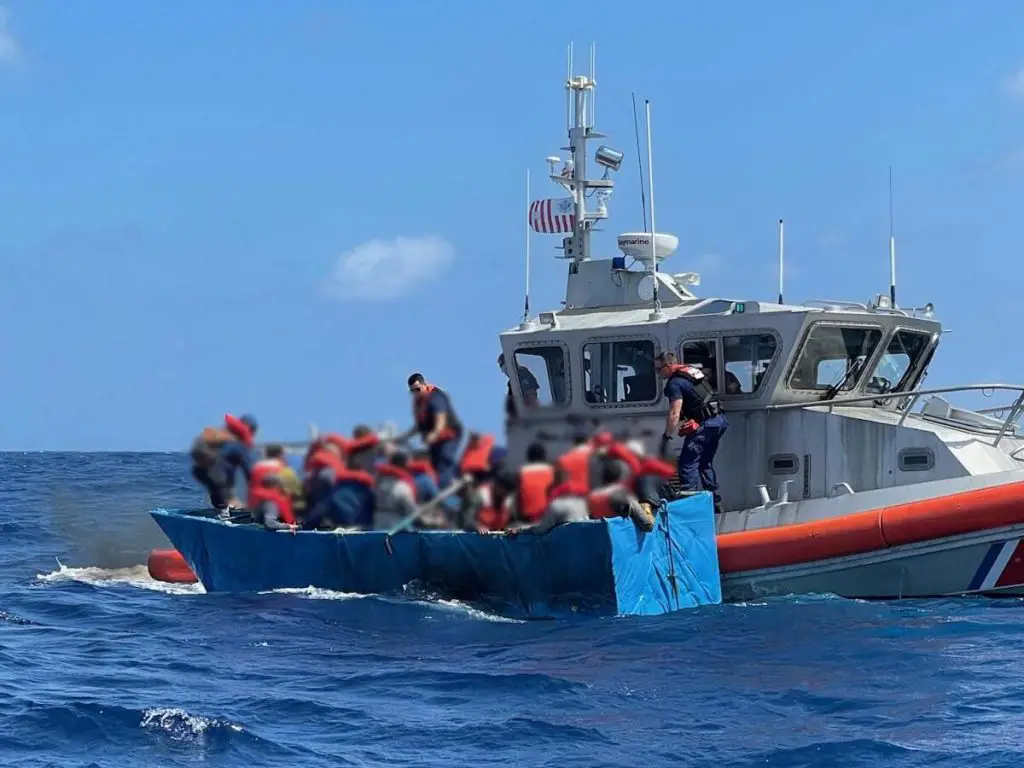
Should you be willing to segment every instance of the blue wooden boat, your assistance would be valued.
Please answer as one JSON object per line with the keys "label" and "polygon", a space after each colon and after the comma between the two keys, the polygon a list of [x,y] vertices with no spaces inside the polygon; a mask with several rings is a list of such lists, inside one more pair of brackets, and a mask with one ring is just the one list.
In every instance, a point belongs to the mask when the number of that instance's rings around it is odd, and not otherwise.
{"label": "blue wooden boat", "polygon": [[387,595],[415,586],[439,596],[483,605],[500,614],[520,618],[551,618],[569,614],[620,615],[655,615],[721,602],[721,589],[711,496],[702,493],[661,505],[653,531],[641,532],[629,520],[618,518],[564,524],[542,535],[481,534],[461,531],[406,531],[390,536],[383,531],[337,533],[320,531],[271,532],[259,525],[220,519],[209,511],[153,509],[151,514],[208,592],[257,592],[277,589],[314,587],[350,593]]}

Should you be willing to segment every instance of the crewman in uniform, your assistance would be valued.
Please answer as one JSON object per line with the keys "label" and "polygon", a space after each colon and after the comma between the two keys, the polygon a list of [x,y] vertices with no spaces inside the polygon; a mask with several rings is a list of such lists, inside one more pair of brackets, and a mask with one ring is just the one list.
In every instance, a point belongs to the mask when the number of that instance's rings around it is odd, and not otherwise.
{"label": "crewman in uniform", "polygon": [[427,382],[421,373],[412,373],[406,382],[413,401],[414,426],[395,442],[402,442],[409,436],[418,432],[427,449],[431,462],[437,474],[439,490],[445,490],[454,480],[459,456],[459,449],[463,435],[463,426],[456,414],[447,393],[434,385]]}
{"label": "crewman in uniform", "polygon": [[721,439],[728,427],[728,421],[722,410],[717,395],[702,371],[695,366],[679,364],[674,354],[665,351],[655,360],[659,375],[666,381],[664,391],[670,405],[666,420],[665,431],[661,439],[660,454],[665,457],[670,443],[677,434],[686,439],[678,457],[677,469],[682,491],[697,491],[702,488],[713,494],[716,513],[722,513],[721,499],[713,463]]}
{"label": "crewman in uniform", "polygon": [[[526,366],[516,365],[524,401],[527,408],[536,407],[539,403],[539,397],[540,385],[534,375]],[[511,380],[507,368],[505,354],[501,353],[498,358],[498,364],[501,371],[509,378],[505,403],[506,417],[510,420],[515,420],[518,416],[511,385]]]}

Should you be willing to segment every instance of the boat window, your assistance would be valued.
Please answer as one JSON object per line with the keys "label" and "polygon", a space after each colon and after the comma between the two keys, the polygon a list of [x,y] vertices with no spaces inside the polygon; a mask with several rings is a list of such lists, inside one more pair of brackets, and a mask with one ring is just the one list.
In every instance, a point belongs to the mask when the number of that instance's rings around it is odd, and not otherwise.
{"label": "boat window", "polygon": [[753,334],[738,336],[725,336],[722,340],[725,369],[725,389],[723,394],[752,394],[758,391],[775,355],[777,344],[776,338],[771,334]]}
{"label": "boat window", "polygon": [[874,351],[881,339],[881,332],[878,328],[846,327],[824,324],[818,324],[811,327],[789,379],[789,386],[794,389],[805,390],[827,390],[834,387],[842,391],[853,390],[862,374],[863,367]]}
{"label": "boat window", "polygon": [[898,466],[901,471],[926,471],[934,468],[934,453],[928,448],[911,447],[902,449],[898,455]]}
{"label": "boat window", "polygon": [[799,464],[799,458],[794,454],[776,454],[771,457],[770,462],[770,473],[774,475],[781,475],[796,474]]}
{"label": "boat window", "polygon": [[528,408],[567,404],[568,392],[564,349],[558,345],[521,347],[514,355],[524,407]]}
{"label": "boat window", "polygon": [[718,392],[717,379],[717,342],[713,340],[690,340],[683,343],[680,358],[683,363],[701,368],[713,388]]}
{"label": "boat window", "polygon": [[594,404],[636,403],[653,402],[661,396],[654,361],[657,352],[653,341],[641,339],[588,343],[583,346],[584,386],[587,402]]}
{"label": "boat window", "polygon": [[867,392],[880,394],[905,388],[908,376],[926,351],[931,339],[931,335],[923,332],[907,330],[898,330],[892,337],[885,351],[881,356],[865,388]]}

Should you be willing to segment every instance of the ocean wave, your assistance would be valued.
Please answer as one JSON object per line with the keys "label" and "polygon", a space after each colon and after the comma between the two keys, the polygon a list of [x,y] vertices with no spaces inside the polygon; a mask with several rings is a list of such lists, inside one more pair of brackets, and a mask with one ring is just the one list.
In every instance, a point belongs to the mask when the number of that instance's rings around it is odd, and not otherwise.
{"label": "ocean wave", "polygon": [[169,583],[153,579],[149,574],[146,565],[138,565],[124,568],[76,567],[65,566],[58,561],[58,569],[48,573],[36,575],[37,580],[51,584],[65,582],[75,582],[101,588],[126,586],[174,595],[192,595],[205,594],[205,590],[200,583],[188,584]]}

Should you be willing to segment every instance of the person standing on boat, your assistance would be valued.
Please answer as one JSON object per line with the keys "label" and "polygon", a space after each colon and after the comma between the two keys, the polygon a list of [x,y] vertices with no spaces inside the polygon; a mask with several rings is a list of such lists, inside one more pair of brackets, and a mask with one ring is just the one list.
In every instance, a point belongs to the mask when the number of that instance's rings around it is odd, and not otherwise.
{"label": "person standing on boat", "polygon": [[[534,374],[526,366],[516,365],[525,406],[531,408],[538,406],[540,386]],[[509,378],[505,404],[505,411],[508,419],[514,420],[518,414],[513,395],[510,378],[508,372],[504,352],[498,356],[498,365],[504,375]]]}
{"label": "person standing on boat", "polygon": [[661,440],[660,455],[665,456],[671,441],[676,434],[686,439],[678,457],[677,470],[683,491],[695,492],[702,488],[713,495],[716,514],[723,511],[713,462],[721,439],[729,426],[715,391],[702,371],[695,366],[679,364],[674,353],[664,352],[656,360],[659,376],[666,380],[664,391],[670,405],[664,433]]}
{"label": "person standing on boat", "polygon": [[191,473],[194,479],[206,489],[212,506],[219,509],[227,507],[244,508],[236,493],[237,473],[240,469],[248,485],[254,462],[253,449],[255,437],[258,431],[258,424],[254,416],[248,414],[238,417],[229,414],[225,416],[224,428],[206,427],[193,444],[190,454],[193,462]]}
{"label": "person standing on boat", "polygon": [[463,427],[454,410],[446,392],[427,382],[421,373],[413,373],[407,380],[408,388],[413,400],[414,425],[398,442],[418,433],[428,450],[431,463],[437,473],[439,489],[444,491],[453,481],[457,470],[459,448],[463,434]]}

